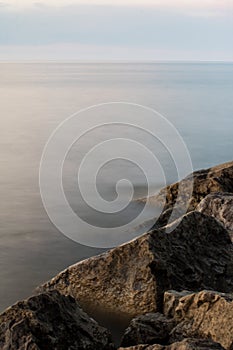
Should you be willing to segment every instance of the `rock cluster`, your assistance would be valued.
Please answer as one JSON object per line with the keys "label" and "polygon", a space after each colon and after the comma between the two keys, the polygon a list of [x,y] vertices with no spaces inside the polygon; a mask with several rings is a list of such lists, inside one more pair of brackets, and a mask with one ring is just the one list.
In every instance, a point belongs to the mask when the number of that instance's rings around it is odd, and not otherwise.
{"label": "rock cluster", "polygon": [[[38,294],[25,301],[17,303],[0,315],[0,350],[65,350],[114,349],[109,333],[86,314],[93,315],[100,313],[113,316],[121,320],[129,320],[128,328],[124,332],[119,350],[127,349],[136,350],[233,350],[233,245],[231,239],[233,228],[232,206],[233,202],[233,162],[193,173],[194,183],[193,196],[186,196],[193,178],[191,175],[179,183],[167,187],[150,201],[158,203],[162,194],[166,196],[166,207],[159,220],[150,231],[136,239],[102,254],[71,266],[37,289]],[[167,224],[176,202],[178,191],[182,194],[179,198],[177,216],[182,212],[182,208],[188,205],[188,213]],[[110,327],[107,321],[104,326]]]}
{"label": "rock cluster", "polygon": [[130,242],[99,256],[84,261],[74,265],[59,274],[40,288],[40,291],[58,290],[65,295],[71,295],[80,302],[83,308],[90,312],[94,309],[107,310],[113,313],[126,315],[130,317],[150,312],[161,311],[163,302],[163,294],[167,289],[184,290],[193,290],[210,289],[225,292],[233,292],[233,247],[227,230],[213,218],[194,211],[184,216],[180,224],[175,223],[171,233],[167,233],[165,228],[154,230]]}
{"label": "rock cluster", "polygon": [[165,292],[164,297],[164,314],[152,313],[139,316],[133,319],[126,330],[121,343],[122,348],[137,349],[138,344],[148,344],[146,345],[139,345],[144,349],[154,349],[148,345],[153,344],[159,344],[162,349],[222,349],[233,350],[233,294],[227,294],[204,290],[198,293],[194,293],[186,291],[182,292],[170,291]]}

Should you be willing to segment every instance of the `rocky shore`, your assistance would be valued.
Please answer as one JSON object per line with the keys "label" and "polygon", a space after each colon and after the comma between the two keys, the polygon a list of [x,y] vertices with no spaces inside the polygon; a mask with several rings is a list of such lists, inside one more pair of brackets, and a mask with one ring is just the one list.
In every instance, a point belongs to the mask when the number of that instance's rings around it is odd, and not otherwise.
{"label": "rocky shore", "polygon": [[[37,289],[37,293],[29,299],[15,304],[0,315],[0,350],[65,350],[88,349],[104,350],[118,349],[113,343],[109,330],[110,326],[109,318],[119,322],[124,329],[119,350],[196,350],[219,349],[233,350],[233,161],[210,169],[197,171],[180,182],[164,188],[160,194],[149,200],[157,206],[162,196],[166,196],[166,205],[158,221],[152,224],[151,230],[138,238],[98,256],[86,260],[71,266]],[[193,178],[194,182],[193,194],[190,199],[186,194]],[[175,220],[168,225],[175,204],[177,208]],[[179,214],[185,206],[189,211],[180,218]],[[182,194],[177,204],[178,189]],[[100,321],[100,325],[93,318]]]}

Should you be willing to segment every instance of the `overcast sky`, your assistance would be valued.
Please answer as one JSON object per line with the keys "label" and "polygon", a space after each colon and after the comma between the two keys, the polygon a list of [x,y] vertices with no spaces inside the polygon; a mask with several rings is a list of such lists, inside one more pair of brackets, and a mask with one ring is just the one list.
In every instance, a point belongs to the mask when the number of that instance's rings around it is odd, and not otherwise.
{"label": "overcast sky", "polygon": [[2,0],[0,4],[0,60],[14,61],[21,60],[39,60],[43,59],[60,60],[189,60],[233,61],[233,0],[111,0],[39,0],[35,1],[27,0]]}

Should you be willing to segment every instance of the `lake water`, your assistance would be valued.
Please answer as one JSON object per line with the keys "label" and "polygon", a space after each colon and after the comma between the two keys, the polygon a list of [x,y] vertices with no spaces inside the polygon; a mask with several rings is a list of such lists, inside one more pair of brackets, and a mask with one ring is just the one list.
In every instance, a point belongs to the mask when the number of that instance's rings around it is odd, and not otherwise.
{"label": "lake water", "polygon": [[[0,222],[0,309],[3,309],[17,300],[29,296],[35,287],[69,265],[103,251],[101,248],[93,248],[78,244],[61,234],[50,221],[41,201],[39,187],[39,165],[44,146],[53,130],[66,118],[82,108],[97,104],[113,101],[122,101],[145,105],[158,111],[174,124],[186,143],[190,153],[194,170],[233,160],[233,64],[183,63],[155,63],[85,64],[67,63],[13,64],[1,63],[0,68],[0,98],[1,118],[0,141],[0,181],[1,185]],[[97,136],[93,135],[83,142],[80,153],[78,145],[70,154],[65,167],[65,185],[70,202],[89,220],[93,220],[101,226],[104,220],[85,208],[74,190],[75,183],[72,177],[75,169],[74,164],[80,163],[85,146],[90,147],[100,134],[107,138],[104,128]],[[103,194],[109,201],[115,196],[115,182],[126,174],[135,184],[136,191],[135,198],[146,194],[142,174],[124,161],[117,162],[105,170],[100,185]],[[164,155],[164,163],[168,183],[176,180],[175,173]],[[123,130],[119,129],[120,135],[133,133],[133,130]],[[158,177],[155,181],[155,188],[162,186]],[[143,134],[140,139],[154,146]],[[162,159],[164,153],[158,149]],[[125,240],[129,239],[130,235],[126,235]]]}

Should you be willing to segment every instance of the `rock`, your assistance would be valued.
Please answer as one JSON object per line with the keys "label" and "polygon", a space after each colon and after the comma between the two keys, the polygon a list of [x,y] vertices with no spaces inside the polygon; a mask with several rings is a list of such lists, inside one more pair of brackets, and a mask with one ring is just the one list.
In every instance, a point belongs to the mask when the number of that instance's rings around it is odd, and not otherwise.
{"label": "rock", "polygon": [[233,240],[233,193],[215,193],[207,196],[201,201],[197,207],[197,210],[207,215],[209,215],[215,217],[218,221],[222,223],[227,230],[229,230],[230,235]]}
{"label": "rock", "polygon": [[[180,298],[179,302],[174,311],[174,320],[179,323],[177,325],[172,331],[170,337],[171,342],[189,337],[197,338],[209,338],[221,344],[226,350],[233,350],[233,295],[224,294],[211,291],[203,291],[187,295]],[[165,303],[166,301],[166,295],[165,297]]]}
{"label": "rock", "polygon": [[141,345],[125,348],[122,347],[117,350],[224,350],[224,349],[221,345],[210,340],[196,339],[186,339],[181,342],[178,342],[168,346],[154,345]]}
{"label": "rock", "polygon": [[15,304],[0,315],[0,349],[5,350],[62,350],[109,350],[114,348],[107,330],[101,327],[83,311],[72,297],[66,297],[55,291],[34,296],[24,301]]}
{"label": "rock", "polygon": [[154,230],[128,243],[111,250],[103,254],[78,263],[65,270],[39,288],[40,292],[56,289],[65,295],[70,295],[79,301],[83,308],[91,314],[95,310],[104,310],[132,318],[138,315],[162,310],[164,292],[169,289],[198,291],[204,289],[209,289],[228,292],[233,292],[233,246],[226,229],[213,218],[198,212],[192,212],[184,216],[180,224],[175,223],[170,225],[170,233],[166,233],[166,228]]}
{"label": "rock", "polygon": [[166,348],[166,347],[159,345],[136,345],[138,346],[134,346],[125,348],[122,347],[117,350],[165,350]]}
{"label": "rock", "polygon": [[131,321],[129,326],[126,330],[124,335],[122,339],[121,346],[125,347],[140,344],[166,344],[169,338],[169,334],[175,325],[174,321],[165,317],[165,316],[159,313],[147,313],[149,314],[142,315],[135,318]]}
{"label": "rock", "polygon": [[169,346],[165,347],[165,349],[163,350],[224,350],[224,349],[221,345],[210,340],[196,339],[186,339],[181,342],[175,343]]}
{"label": "rock", "polygon": [[175,313],[176,308],[178,305],[181,298],[191,294],[193,294],[193,292],[187,291],[182,291],[180,292],[173,290],[169,291],[165,291],[164,295],[163,314],[167,317],[173,318]]}
{"label": "rock", "polygon": [[[197,206],[201,201],[204,198],[210,193],[223,192],[233,192],[233,162],[229,162],[207,169],[196,171],[192,174],[191,174],[181,181],[168,186],[161,190],[159,194],[149,198],[149,202],[153,205],[158,206],[166,199],[166,204],[160,217],[152,227],[156,228],[161,227],[167,224],[173,211],[173,217],[172,221],[180,217],[180,213],[184,214],[184,210],[187,212],[195,210]],[[143,202],[148,200],[147,198],[143,198],[138,201]],[[177,208],[174,213],[173,209],[176,203]],[[193,194],[190,196],[190,191]]]}

